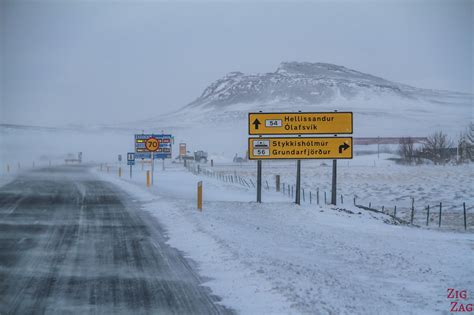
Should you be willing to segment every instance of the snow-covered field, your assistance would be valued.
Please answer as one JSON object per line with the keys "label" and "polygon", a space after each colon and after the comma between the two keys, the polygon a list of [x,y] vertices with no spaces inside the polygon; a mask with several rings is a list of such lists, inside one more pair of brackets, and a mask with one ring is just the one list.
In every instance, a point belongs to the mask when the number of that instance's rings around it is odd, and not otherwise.
{"label": "snow-covered field", "polygon": [[[124,167],[123,177],[119,179],[115,165],[109,172],[93,170],[102,178],[118,185],[144,204],[144,208],[156,216],[168,231],[170,244],[183,251],[191,258],[199,263],[201,273],[211,279],[206,284],[223,299],[222,303],[232,307],[244,314],[286,314],[290,313],[325,314],[420,314],[449,313],[450,301],[447,297],[447,288],[470,291],[469,300],[474,289],[472,249],[474,245],[474,234],[458,231],[421,229],[409,226],[395,225],[389,216],[359,209],[348,203],[337,207],[304,203],[301,207],[294,205],[288,197],[270,190],[264,192],[264,204],[255,204],[255,190],[205,176],[192,174],[179,165],[168,165],[165,172],[157,164],[154,187],[145,187],[145,174],[139,166],[134,168],[133,180],[128,178],[128,168]],[[204,184],[204,210],[200,213],[196,208],[196,185],[200,179]],[[344,172],[357,169],[355,165],[340,170],[340,182],[349,175]],[[377,167],[376,175],[392,167]],[[288,182],[281,165],[276,168]],[[264,170],[268,173],[270,167],[266,164]],[[390,170],[392,178],[398,173]],[[307,173],[304,183],[308,183]],[[320,177],[326,176],[327,170]]]}
{"label": "snow-covered field", "polygon": [[[439,204],[442,203],[442,228],[464,229],[463,214],[463,203],[466,204],[468,226],[474,229],[474,192],[472,188],[474,184],[474,169],[472,165],[454,165],[438,166],[434,165],[412,166],[406,166],[398,165],[388,158],[397,157],[389,154],[380,154],[380,157],[374,155],[356,156],[352,161],[338,161],[338,204],[343,199],[344,205],[352,204],[355,196],[357,205],[369,206],[393,214],[395,205],[397,209],[397,216],[410,221],[412,202],[414,197],[414,224],[426,227],[427,206],[430,205],[430,225],[438,228],[439,210]],[[327,203],[330,203],[332,167],[332,161],[302,161],[302,187],[305,191],[305,202],[309,204],[309,194],[311,190],[314,204],[316,194],[319,188],[320,203],[324,203],[324,192],[327,196]],[[279,174],[286,187],[294,185],[296,173],[296,162],[273,162],[263,161],[263,168],[264,187],[270,186],[270,190],[274,190],[275,184],[275,175]],[[216,164],[212,171],[230,175],[234,174],[255,180],[256,166],[254,162],[238,165],[230,163],[224,164]]]}

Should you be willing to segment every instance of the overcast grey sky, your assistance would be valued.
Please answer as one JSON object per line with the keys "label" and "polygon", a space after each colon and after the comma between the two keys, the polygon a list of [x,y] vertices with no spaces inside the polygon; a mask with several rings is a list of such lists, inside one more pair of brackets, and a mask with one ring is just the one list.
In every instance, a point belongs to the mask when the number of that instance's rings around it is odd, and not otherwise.
{"label": "overcast grey sky", "polygon": [[281,61],[301,61],[334,63],[396,81],[420,87],[473,92],[473,1],[404,1],[258,2],[176,2],[44,1],[0,1],[1,106],[0,122],[42,125],[78,123],[108,123],[140,119],[177,109],[197,98],[207,85],[230,71],[255,72],[273,72]]}

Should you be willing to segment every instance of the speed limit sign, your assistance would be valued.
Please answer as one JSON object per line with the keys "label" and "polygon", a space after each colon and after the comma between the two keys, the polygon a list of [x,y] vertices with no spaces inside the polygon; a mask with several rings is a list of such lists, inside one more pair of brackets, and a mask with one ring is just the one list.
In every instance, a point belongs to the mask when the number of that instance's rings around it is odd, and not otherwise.
{"label": "speed limit sign", "polygon": [[159,148],[159,141],[155,138],[148,138],[145,143],[145,146],[148,151],[153,152],[157,151]]}

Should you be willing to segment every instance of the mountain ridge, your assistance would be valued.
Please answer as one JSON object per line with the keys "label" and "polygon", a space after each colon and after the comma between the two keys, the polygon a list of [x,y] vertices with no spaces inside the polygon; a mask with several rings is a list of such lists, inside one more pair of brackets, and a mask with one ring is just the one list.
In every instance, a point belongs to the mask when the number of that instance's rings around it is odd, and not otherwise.
{"label": "mountain ridge", "polygon": [[452,91],[416,88],[412,86],[387,80],[383,78],[341,66],[328,63],[292,62],[282,62],[274,72],[259,74],[245,74],[238,71],[230,72],[223,77],[210,84],[197,99],[180,109],[182,110],[199,107],[206,108],[210,107],[223,108],[233,104],[246,103],[282,103],[312,105],[328,103],[335,100],[339,95],[348,100],[361,95],[366,97],[370,94],[381,95],[392,95],[407,99],[417,99],[444,103],[442,99],[451,99],[445,103],[453,102],[452,98],[471,98],[472,103],[472,94]]}

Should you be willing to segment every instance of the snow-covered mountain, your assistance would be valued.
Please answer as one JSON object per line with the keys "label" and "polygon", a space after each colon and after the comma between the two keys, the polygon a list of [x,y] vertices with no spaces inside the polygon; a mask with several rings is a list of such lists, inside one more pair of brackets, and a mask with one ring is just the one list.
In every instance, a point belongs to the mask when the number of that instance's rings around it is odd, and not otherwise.
{"label": "snow-covered mountain", "polygon": [[187,127],[210,124],[217,125],[246,120],[248,111],[323,111],[344,110],[353,111],[359,126],[354,126],[355,134],[366,136],[377,134],[398,136],[405,135],[426,135],[433,129],[448,130],[460,123],[467,124],[472,118],[473,95],[468,93],[423,89],[391,81],[344,67],[326,63],[282,62],[275,72],[260,74],[246,74],[239,72],[231,72],[208,86],[199,97],[179,110],[160,119],[160,123],[166,127],[168,122],[173,122],[173,127],[181,126]]}
{"label": "snow-covered mountain", "polygon": [[315,105],[329,103],[341,97],[349,100],[361,95],[366,97],[375,96],[396,96],[406,99],[425,99],[444,102],[466,102],[472,96],[460,93],[418,89],[410,86],[392,82],[372,75],[363,73],[341,66],[324,63],[292,62],[283,62],[275,72],[263,74],[247,75],[240,72],[232,72],[213,83],[205,89],[201,96],[189,104],[186,108],[202,107],[201,108],[213,107],[217,109],[227,108],[235,104],[244,103],[252,103],[271,104],[280,103],[304,105]]}

